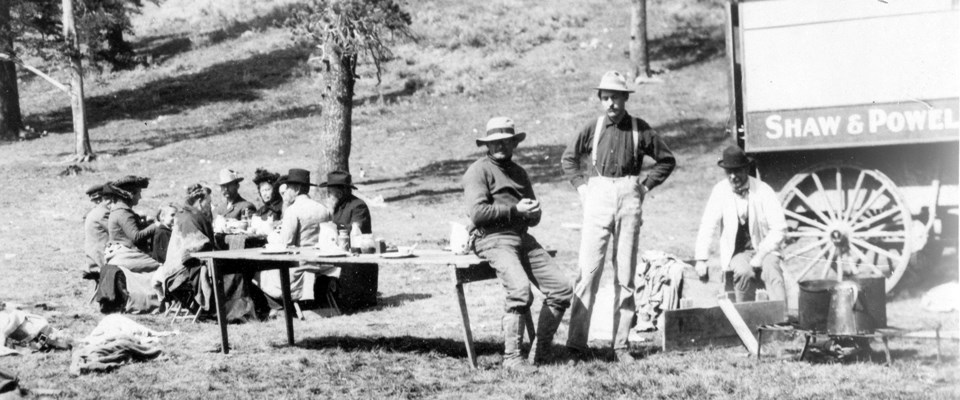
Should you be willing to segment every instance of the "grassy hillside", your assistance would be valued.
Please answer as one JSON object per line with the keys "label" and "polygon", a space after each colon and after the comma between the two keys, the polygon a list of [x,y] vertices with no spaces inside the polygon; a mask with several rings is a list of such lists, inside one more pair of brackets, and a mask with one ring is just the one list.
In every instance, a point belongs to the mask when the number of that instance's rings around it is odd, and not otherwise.
{"label": "grassy hillside", "polygon": [[[257,198],[249,178],[258,166],[281,172],[294,167],[314,168],[319,124],[314,72],[303,49],[292,48],[289,34],[277,27],[296,0],[167,0],[159,7],[149,5],[135,20],[135,48],[146,64],[134,70],[87,76],[90,135],[99,160],[72,169],[66,161],[73,149],[69,103],[43,81],[24,75],[19,90],[27,124],[47,134],[35,140],[0,144],[0,300],[48,304],[54,323],[81,337],[101,318],[87,302],[93,285],[78,280],[86,187],[130,173],[153,177],[139,211],[150,212],[162,203],[179,202],[184,186],[194,182],[214,183],[218,169],[231,166],[248,176],[240,191],[248,200]],[[935,348],[928,342],[894,340],[894,367],[868,363],[852,365],[812,365],[769,358],[761,362],[742,357],[739,348],[684,354],[649,354],[636,365],[621,366],[598,360],[576,368],[555,366],[529,378],[508,376],[498,368],[502,288],[492,281],[468,285],[467,294],[481,365],[480,372],[468,371],[448,271],[421,267],[381,269],[379,307],[353,315],[295,323],[299,346],[284,347],[281,321],[231,326],[231,340],[237,350],[228,357],[209,352],[219,340],[216,324],[182,325],[183,335],[166,339],[164,359],[125,367],[113,373],[71,379],[66,376],[69,354],[57,353],[0,359],[0,368],[17,371],[28,388],[55,388],[68,398],[331,398],[708,398],[952,398],[958,394],[957,345],[945,344],[946,364],[935,365]],[[559,155],[573,134],[600,111],[592,88],[606,69],[627,70],[628,2],[593,0],[496,0],[484,2],[425,0],[409,3],[418,40],[399,44],[379,86],[369,65],[364,66],[356,100],[351,171],[364,171],[360,192],[385,202],[373,211],[375,233],[391,243],[440,247],[448,235],[446,221],[463,220],[459,179],[468,164],[481,155],[472,140],[490,116],[510,115],[528,135],[516,157],[531,173],[546,216],[533,234],[558,251],[557,262],[573,278],[579,232],[564,227],[579,222],[581,212],[572,187],[560,176]],[[727,100],[721,1],[650,2],[651,57],[663,83],[642,86],[627,104],[630,112],[644,118],[666,137],[680,164],[668,183],[654,191],[644,210],[643,247],[689,256],[706,193],[718,176],[714,159],[725,143]],[[956,331],[957,315],[941,316],[918,310],[918,299],[906,298],[890,305],[891,324],[917,328],[941,319]],[[770,347],[781,356],[796,355],[801,343],[789,342]],[[155,316],[137,316],[136,320],[161,329],[165,323]],[[565,326],[556,341],[566,340]]]}

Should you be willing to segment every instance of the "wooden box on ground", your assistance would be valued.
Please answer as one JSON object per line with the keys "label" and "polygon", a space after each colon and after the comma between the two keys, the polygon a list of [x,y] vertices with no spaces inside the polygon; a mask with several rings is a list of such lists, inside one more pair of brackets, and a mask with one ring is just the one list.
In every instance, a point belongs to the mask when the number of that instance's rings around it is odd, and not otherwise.
{"label": "wooden box on ground", "polygon": [[[662,334],[663,351],[691,349],[712,346],[728,347],[741,345],[741,341],[733,327],[719,306],[702,308],[692,308],[664,311]],[[784,301],[763,301],[757,302],[734,303],[734,305],[753,335],[757,337],[757,328],[762,325],[784,322]]]}

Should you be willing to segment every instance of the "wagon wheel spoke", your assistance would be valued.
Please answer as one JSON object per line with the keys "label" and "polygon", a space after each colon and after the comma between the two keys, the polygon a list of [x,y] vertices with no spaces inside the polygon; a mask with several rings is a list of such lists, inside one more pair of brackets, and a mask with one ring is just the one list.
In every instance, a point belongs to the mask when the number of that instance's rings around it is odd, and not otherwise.
{"label": "wagon wheel spoke", "polygon": [[901,211],[896,208],[890,208],[874,216],[858,222],[850,227],[855,231],[864,228],[868,227],[872,225],[876,222],[882,220],[886,218],[894,215]]}
{"label": "wagon wheel spoke", "polygon": [[[825,268],[823,268],[820,279],[826,279],[830,271],[834,266],[834,258],[837,256],[836,247],[830,246],[828,257],[826,258],[827,264]],[[842,273],[838,267],[837,270],[838,280],[842,280]]]}
{"label": "wagon wheel spoke", "polygon": [[[792,251],[784,257],[784,260],[790,260],[795,257],[797,257],[809,251],[814,249],[815,247],[819,247],[825,245],[829,240],[829,238],[824,238],[822,239],[810,244],[803,248],[799,249],[795,251]],[[819,256],[815,258],[819,258]]]}
{"label": "wagon wheel spoke", "polygon": [[836,209],[836,220],[838,221],[842,220],[847,208],[845,196],[842,186],[842,175],[841,170],[838,166],[835,170],[835,177],[836,189],[839,199],[840,207]]}
{"label": "wagon wheel spoke", "polygon": [[902,242],[906,240],[906,231],[898,231],[890,232],[879,230],[872,230],[870,231],[854,232],[851,236],[855,238],[883,238],[885,242]]}
{"label": "wagon wheel spoke", "polygon": [[853,213],[856,209],[857,203],[860,199],[860,192],[866,174],[865,171],[860,171],[856,183],[852,192],[852,197],[845,211],[845,215],[843,219],[846,221],[850,221]]}
{"label": "wagon wheel spoke", "polygon": [[856,245],[851,245],[850,250],[855,253],[858,258],[863,262],[857,265],[864,265],[870,268],[872,271],[881,276],[886,276],[886,274],[875,265],[871,263],[867,255],[862,252]]}
{"label": "wagon wheel spoke", "polygon": [[828,252],[828,248],[824,247],[815,257],[811,258],[809,263],[805,265],[802,271],[798,276],[798,280],[802,280],[803,277],[807,275],[811,269],[819,263],[824,254]]}
{"label": "wagon wheel spoke", "polygon": [[880,255],[887,257],[891,265],[893,264],[893,261],[898,259],[902,256],[891,252],[869,243],[860,239],[852,239],[851,243],[857,246],[859,246],[872,251]]}
{"label": "wagon wheel spoke", "polygon": [[785,236],[789,238],[814,237],[822,237],[826,234],[823,232],[818,230],[816,231],[793,231],[785,233]]}
{"label": "wagon wheel spoke", "polygon": [[801,200],[806,206],[806,208],[815,213],[821,220],[821,221],[828,222],[832,221],[832,219],[823,214],[820,210],[813,206],[812,201],[804,194],[800,190],[800,189],[795,187],[793,190],[796,194],[797,198]]}
{"label": "wagon wheel spoke", "polygon": [[826,221],[837,221],[837,210],[834,206],[829,196],[820,179],[818,174],[814,173],[811,176],[817,189],[822,195],[823,202],[825,203],[827,211],[826,216],[830,219],[823,219]]}
{"label": "wagon wheel spoke", "polygon": [[805,223],[809,225],[820,229],[824,231],[828,231],[830,229],[824,224],[813,220],[797,213],[791,210],[784,210],[785,215],[789,216],[797,220]]}
{"label": "wagon wheel spoke", "polygon": [[869,210],[876,201],[880,199],[883,194],[887,192],[886,185],[882,185],[878,190],[874,192],[867,202],[864,203],[861,207],[850,220],[855,222],[865,213]]}

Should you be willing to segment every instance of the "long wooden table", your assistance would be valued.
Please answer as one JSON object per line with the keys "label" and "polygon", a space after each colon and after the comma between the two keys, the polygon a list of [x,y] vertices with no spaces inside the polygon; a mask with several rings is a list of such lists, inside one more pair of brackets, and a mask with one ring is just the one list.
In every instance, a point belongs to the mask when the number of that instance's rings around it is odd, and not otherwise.
{"label": "long wooden table", "polygon": [[[214,280],[215,305],[222,339],[222,353],[229,354],[229,346],[223,288],[223,276],[232,273],[278,269],[280,273],[284,312],[288,345],[294,345],[293,317],[294,313],[290,290],[290,280],[289,269],[299,266],[304,261],[333,265],[344,268],[357,264],[403,265],[417,264],[424,265],[435,265],[448,267],[454,285],[463,325],[464,341],[470,365],[474,368],[478,367],[463,285],[467,283],[497,278],[496,273],[487,262],[472,254],[464,255],[455,255],[448,251],[438,250],[416,250],[415,257],[405,258],[384,258],[376,254],[365,254],[342,257],[323,257],[316,248],[299,248],[288,254],[262,254],[263,249],[252,249],[217,251],[193,253],[194,257],[210,260],[210,265]],[[530,338],[534,337],[533,320],[528,312],[524,321]]]}

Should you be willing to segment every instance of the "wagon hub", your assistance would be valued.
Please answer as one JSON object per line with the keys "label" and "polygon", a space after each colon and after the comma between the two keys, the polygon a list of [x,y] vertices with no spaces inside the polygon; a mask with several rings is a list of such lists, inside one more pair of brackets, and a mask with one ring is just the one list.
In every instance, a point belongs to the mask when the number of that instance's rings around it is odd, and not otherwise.
{"label": "wagon hub", "polygon": [[841,250],[847,248],[848,244],[848,234],[838,229],[835,229],[830,232],[830,239],[835,247]]}

